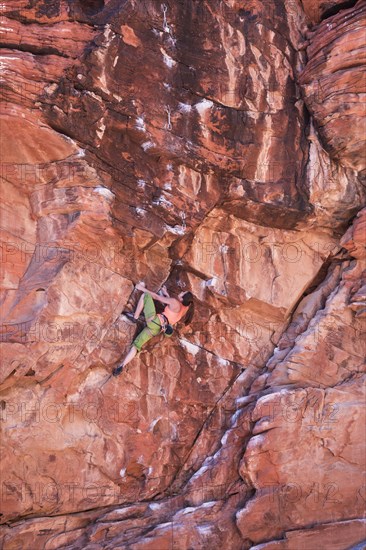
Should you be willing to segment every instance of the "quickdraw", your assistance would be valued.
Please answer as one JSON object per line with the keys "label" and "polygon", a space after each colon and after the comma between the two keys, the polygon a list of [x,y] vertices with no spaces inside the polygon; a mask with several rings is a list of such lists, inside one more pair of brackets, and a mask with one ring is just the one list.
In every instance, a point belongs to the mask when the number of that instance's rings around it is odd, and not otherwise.
{"label": "quickdraw", "polygon": [[167,16],[166,16],[168,8],[166,4],[162,4],[161,7],[162,7],[163,15],[163,28],[164,32],[166,32],[170,34],[170,28],[167,22]]}
{"label": "quickdraw", "polygon": [[165,112],[167,113],[168,120],[166,124],[165,123],[165,128],[169,130],[172,130],[171,117],[171,110],[169,106],[165,108]]}

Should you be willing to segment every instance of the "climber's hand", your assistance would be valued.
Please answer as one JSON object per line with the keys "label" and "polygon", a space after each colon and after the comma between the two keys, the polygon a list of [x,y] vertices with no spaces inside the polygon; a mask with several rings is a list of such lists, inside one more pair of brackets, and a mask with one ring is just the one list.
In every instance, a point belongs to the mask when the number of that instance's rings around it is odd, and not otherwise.
{"label": "climber's hand", "polygon": [[145,288],[145,283],[143,282],[138,283],[135,287],[136,289],[141,291],[145,291],[146,287]]}

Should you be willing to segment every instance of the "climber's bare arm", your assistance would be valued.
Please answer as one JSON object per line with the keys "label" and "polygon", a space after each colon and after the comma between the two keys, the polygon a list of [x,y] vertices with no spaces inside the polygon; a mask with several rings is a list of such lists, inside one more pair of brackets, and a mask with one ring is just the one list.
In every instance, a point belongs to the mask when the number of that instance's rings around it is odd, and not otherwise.
{"label": "climber's bare arm", "polygon": [[177,300],[173,298],[162,296],[154,292],[147,289],[142,283],[138,283],[135,288],[150,295],[151,295],[152,298],[165,304],[172,305],[174,305]]}
{"label": "climber's bare arm", "polygon": [[162,294],[164,296],[168,298],[170,297],[170,296],[165,285],[163,286],[162,286],[160,291]]}

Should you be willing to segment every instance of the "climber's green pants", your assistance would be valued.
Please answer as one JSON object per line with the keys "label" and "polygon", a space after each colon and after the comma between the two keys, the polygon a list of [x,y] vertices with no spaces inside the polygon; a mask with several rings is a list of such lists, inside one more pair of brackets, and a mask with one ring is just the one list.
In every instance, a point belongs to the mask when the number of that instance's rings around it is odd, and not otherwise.
{"label": "climber's green pants", "polygon": [[143,346],[153,337],[158,335],[161,331],[161,325],[160,320],[156,312],[155,306],[152,298],[149,294],[145,293],[144,296],[144,306],[143,310],[144,314],[146,320],[149,319],[149,321],[147,321],[147,325],[138,336],[137,336],[133,342],[133,344],[139,352]]}

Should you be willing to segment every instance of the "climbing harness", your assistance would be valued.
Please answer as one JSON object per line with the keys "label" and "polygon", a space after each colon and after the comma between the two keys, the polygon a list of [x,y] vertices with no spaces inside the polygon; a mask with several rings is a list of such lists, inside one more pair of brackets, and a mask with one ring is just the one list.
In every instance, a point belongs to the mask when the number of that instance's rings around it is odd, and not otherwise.
{"label": "climbing harness", "polygon": [[167,336],[172,336],[174,331],[173,327],[169,322],[168,318],[162,313],[157,315],[159,316],[159,317],[162,322],[160,323],[155,322],[157,321],[152,320],[153,323],[160,326],[161,327],[161,331],[159,331],[163,333]]}
{"label": "climbing harness", "polygon": [[168,319],[167,318],[164,314],[159,314],[163,317],[164,323],[163,327],[162,325],[162,330],[166,336],[172,336],[172,335],[174,331],[173,326],[170,324]]}

